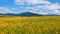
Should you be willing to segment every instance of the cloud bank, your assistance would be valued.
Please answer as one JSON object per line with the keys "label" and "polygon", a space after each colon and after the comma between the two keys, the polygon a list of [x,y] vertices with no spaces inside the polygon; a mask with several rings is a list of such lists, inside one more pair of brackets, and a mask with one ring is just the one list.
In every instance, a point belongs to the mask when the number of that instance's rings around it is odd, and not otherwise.
{"label": "cloud bank", "polygon": [[[60,14],[60,10],[57,9],[60,9],[60,5],[57,3],[52,3],[47,0],[15,0],[14,3],[15,1],[16,5],[27,5],[25,6],[30,5],[36,5],[32,7],[27,7],[26,6],[25,11],[27,11],[40,14],[46,15],[47,14]],[[42,5],[41,6],[41,4],[42,4]]]}
{"label": "cloud bank", "polygon": [[[14,0],[14,2],[17,6],[15,7],[19,6],[19,7],[15,9],[15,8],[8,9],[10,8],[6,7],[0,7],[0,13],[15,13],[19,13],[19,11],[24,12],[31,12],[41,14],[45,15],[48,14],[59,14],[60,16],[60,4],[58,3],[54,3],[50,2],[47,0]],[[18,9],[18,10],[17,11],[17,9]],[[15,11],[16,12],[14,12],[14,11]]]}

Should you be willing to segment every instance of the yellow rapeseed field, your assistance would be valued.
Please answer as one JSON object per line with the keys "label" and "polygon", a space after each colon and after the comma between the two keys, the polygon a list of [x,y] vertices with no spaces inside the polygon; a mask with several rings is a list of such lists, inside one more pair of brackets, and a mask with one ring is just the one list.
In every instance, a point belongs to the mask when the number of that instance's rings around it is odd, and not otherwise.
{"label": "yellow rapeseed field", "polygon": [[0,34],[60,34],[60,16],[42,16],[30,17],[19,17],[21,16],[15,17],[16,16],[9,17],[5,16],[7,17],[0,17]]}

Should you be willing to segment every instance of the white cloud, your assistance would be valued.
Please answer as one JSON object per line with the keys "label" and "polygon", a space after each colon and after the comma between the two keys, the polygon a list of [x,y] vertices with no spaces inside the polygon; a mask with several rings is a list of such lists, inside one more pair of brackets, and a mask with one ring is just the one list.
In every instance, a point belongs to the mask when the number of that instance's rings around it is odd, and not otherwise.
{"label": "white cloud", "polygon": [[[54,14],[60,14],[60,11],[56,9],[60,9],[60,5],[58,3],[52,3],[46,0],[15,0],[15,2],[17,5],[24,5],[24,2],[27,3],[28,5],[32,5],[33,4],[34,5],[34,4],[44,4],[44,5],[37,5],[33,7],[27,7],[24,9],[25,11],[33,12],[33,13],[43,14],[44,15],[48,14],[49,11],[53,12]],[[48,10],[50,10],[48,11]],[[51,10],[52,10],[52,11]]]}
{"label": "white cloud", "polygon": [[50,2],[43,0],[28,0],[24,1],[27,2],[29,4],[50,4]]}
{"label": "white cloud", "polygon": [[24,1],[22,0],[15,0],[14,2],[18,5],[24,5]]}
{"label": "white cloud", "polygon": [[39,5],[32,7],[27,7],[26,10],[27,11],[40,14],[48,14],[50,11],[55,14],[60,14],[60,11],[56,9],[60,9],[60,5],[56,4],[52,4],[50,5],[45,5],[43,6]]}
{"label": "white cloud", "polygon": [[45,12],[43,11],[48,11],[46,10],[38,10],[41,8],[37,7],[32,8],[34,7],[28,7],[25,9],[28,13],[29,12],[40,14],[45,15],[49,13]]}
{"label": "white cloud", "polygon": [[54,13],[59,14],[60,14],[60,11],[58,10],[53,10]]}
{"label": "white cloud", "polygon": [[0,7],[0,13],[12,13],[12,10],[11,10],[6,7]]}
{"label": "white cloud", "polygon": [[15,3],[18,5],[24,5],[26,2],[28,5],[33,4],[52,4],[46,0],[15,0]]}
{"label": "white cloud", "polygon": [[[56,3],[52,3],[46,0],[15,0],[15,3],[18,5],[24,5],[24,3],[26,3],[29,5],[31,4],[35,5],[33,4],[44,4],[44,6],[39,6],[41,5],[37,6],[36,7],[36,8],[40,8],[51,9],[60,9],[60,5]],[[25,5],[26,5],[27,4],[25,4]]]}
{"label": "white cloud", "polygon": [[39,12],[39,14],[45,15],[49,14],[46,12]]}
{"label": "white cloud", "polygon": [[50,9],[59,9],[60,7],[60,5],[56,4],[52,4],[50,5],[46,5],[45,8]]}
{"label": "white cloud", "polygon": [[25,10],[29,12],[34,12],[34,8],[32,7],[26,7],[26,9]]}

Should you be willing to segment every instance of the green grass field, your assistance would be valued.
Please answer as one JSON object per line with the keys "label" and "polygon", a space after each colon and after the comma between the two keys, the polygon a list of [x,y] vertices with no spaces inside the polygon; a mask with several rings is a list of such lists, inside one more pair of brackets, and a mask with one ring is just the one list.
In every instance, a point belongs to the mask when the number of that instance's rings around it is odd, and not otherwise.
{"label": "green grass field", "polygon": [[0,34],[60,34],[60,16],[45,16],[33,17],[21,17],[17,16],[19,17],[0,17]]}

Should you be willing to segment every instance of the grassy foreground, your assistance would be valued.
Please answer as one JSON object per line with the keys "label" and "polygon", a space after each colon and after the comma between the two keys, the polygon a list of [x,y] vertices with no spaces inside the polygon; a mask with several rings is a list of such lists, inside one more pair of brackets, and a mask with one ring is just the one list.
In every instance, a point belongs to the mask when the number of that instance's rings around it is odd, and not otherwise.
{"label": "grassy foreground", "polygon": [[60,16],[41,16],[39,17],[0,17],[0,34],[60,34]]}

